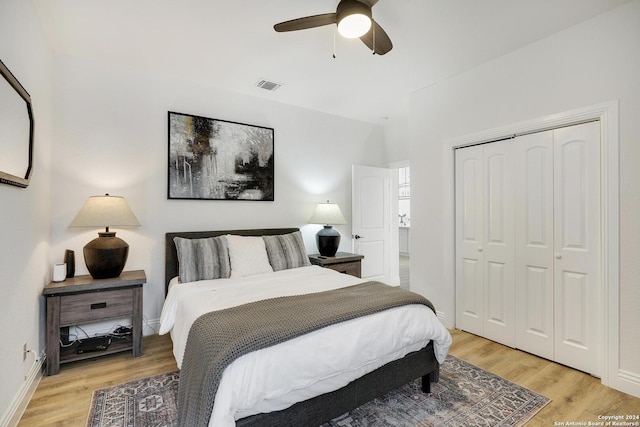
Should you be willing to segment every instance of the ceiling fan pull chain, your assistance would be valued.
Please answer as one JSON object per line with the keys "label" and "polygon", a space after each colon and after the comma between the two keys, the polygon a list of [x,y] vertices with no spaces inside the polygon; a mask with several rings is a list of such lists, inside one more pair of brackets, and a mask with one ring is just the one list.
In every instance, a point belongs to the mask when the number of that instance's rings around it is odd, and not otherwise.
{"label": "ceiling fan pull chain", "polygon": [[337,25],[335,29],[334,27],[333,36],[333,59],[337,58],[336,57],[336,39]]}
{"label": "ceiling fan pull chain", "polygon": [[374,22],[373,31],[373,55],[377,54],[376,53],[376,27]]}
{"label": "ceiling fan pull chain", "polygon": [[376,40],[375,25],[375,20],[374,22],[372,18],[372,31],[373,41],[372,46],[373,44],[373,50],[372,54],[375,55]]}

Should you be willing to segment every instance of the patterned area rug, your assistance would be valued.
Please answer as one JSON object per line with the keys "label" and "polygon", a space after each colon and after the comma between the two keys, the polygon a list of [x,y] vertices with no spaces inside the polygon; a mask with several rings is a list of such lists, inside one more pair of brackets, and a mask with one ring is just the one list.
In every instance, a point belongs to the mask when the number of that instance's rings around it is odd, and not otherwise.
{"label": "patterned area rug", "polygon": [[[391,392],[331,421],[321,427],[405,427],[414,426],[427,427],[522,426],[548,403],[550,399],[449,355],[441,368],[439,383],[433,384],[430,396],[420,392],[420,379]],[[173,427],[177,418],[176,404],[179,376],[176,371],[100,390],[95,391],[87,423],[87,427]]]}

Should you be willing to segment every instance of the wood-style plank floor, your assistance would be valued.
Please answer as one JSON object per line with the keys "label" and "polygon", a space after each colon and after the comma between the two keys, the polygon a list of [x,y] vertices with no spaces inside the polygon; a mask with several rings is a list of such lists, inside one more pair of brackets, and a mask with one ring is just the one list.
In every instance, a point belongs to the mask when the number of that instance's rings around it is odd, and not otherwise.
{"label": "wood-style plank floor", "polygon": [[[550,398],[552,402],[527,423],[527,427],[540,426],[556,426],[569,422],[598,422],[598,415],[640,415],[640,399],[603,386],[598,379],[566,367],[458,330],[452,330],[453,344],[450,351],[452,355],[528,388]],[[170,337],[153,335],[144,338],[144,355],[134,359],[129,352],[91,360],[62,365],[60,374],[43,378],[24,414],[19,426],[85,426],[93,390],[104,388],[177,369],[171,350]]]}
{"label": "wood-style plank floor", "polygon": [[177,366],[172,351],[172,344],[168,335],[154,335],[143,338],[143,355],[134,359],[130,351],[77,362],[62,364],[59,374],[43,377],[18,425],[26,427],[63,426],[85,426],[93,391],[123,383],[175,370]]}
{"label": "wood-style plank floor", "polygon": [[525,425],[528,426],[558,426],[572,422],[596,423],[601,421],[598,415],[640,415],[640,399],[602,385],[600,379],[539,357],[490,341],[462,331],[452,330],[453,342],[450,354],[545,396],[553,400]]}

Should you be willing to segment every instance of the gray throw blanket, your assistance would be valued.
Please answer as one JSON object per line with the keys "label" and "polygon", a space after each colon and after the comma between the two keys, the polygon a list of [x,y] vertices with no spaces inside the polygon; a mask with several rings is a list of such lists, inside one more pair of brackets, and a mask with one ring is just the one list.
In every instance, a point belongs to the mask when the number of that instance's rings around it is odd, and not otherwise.
{"label": "gray throw blanket", "polygon": [[432,304],[425,298],[417,294],[377,282],[369,282],[353,286],[319,293],[269,299],[204,314],[196,320],[190,329],[180,374],[178,401],[178,425],[184,427],[207,426],[212,412],[215,397],[224,369],[235,360],[245,354],[281,343],[327,326],[403,305],[414,304],[423,304],[435,311]]}

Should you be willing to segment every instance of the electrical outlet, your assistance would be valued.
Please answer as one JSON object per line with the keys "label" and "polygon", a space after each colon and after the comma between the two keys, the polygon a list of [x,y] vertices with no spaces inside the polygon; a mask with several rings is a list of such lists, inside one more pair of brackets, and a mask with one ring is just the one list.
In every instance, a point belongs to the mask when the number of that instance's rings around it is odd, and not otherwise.
{"label": "electrical outlet", "polygon": [[23,345],[23,360],[24,362],[27,358],[28,351],[27,347],[27,343],[25,342]]}

